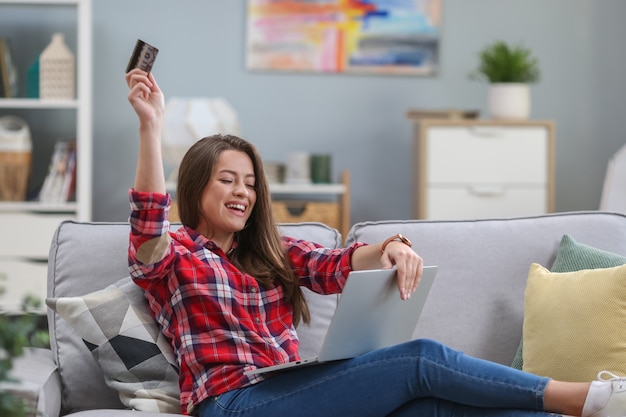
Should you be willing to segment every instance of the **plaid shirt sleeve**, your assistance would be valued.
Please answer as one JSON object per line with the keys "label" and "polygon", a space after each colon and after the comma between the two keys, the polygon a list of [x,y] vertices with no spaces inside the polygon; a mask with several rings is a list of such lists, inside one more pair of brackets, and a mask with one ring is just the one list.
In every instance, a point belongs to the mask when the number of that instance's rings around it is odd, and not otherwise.
{"label": "plaid shirt sleeve", "polygon": [[171,201],[170,196],[166,194],[139,192],[130,189],[129,194],[131,213],[129,219],[131,227],[129,250],[129,266],[131,274],[135,279],[162,278],[167,274],[168,266],[163,260],[171,259],[166,255],[173,249],[170,244],[171,240],[169,233],[170,224],[167,218]]}
{"label": "plaid shirt sleeve", "polygon": [[299,278],[302,285],[317,293],[324,294],[333,294],[341,292],[345,284],[348,275],[351,270],[351,258],[355,249],[365,245],[365,243],[357,242],[346,248],[329,249],[315,243],[284,236],[283,242],[287,249],[288,256],[296,274]]}

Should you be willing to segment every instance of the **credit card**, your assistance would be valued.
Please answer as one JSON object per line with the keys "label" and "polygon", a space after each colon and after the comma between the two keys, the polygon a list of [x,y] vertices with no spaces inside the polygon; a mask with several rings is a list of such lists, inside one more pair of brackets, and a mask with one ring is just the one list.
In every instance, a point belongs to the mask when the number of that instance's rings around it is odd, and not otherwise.
{"label": "credit card", "polygon": [[158,49],[155,47],[139,39],[138,39],[135,45],[133,52],[127,65],[126,72],[128,72],[135,68],[139,68],[149,73],[151,70],[158,53]]}

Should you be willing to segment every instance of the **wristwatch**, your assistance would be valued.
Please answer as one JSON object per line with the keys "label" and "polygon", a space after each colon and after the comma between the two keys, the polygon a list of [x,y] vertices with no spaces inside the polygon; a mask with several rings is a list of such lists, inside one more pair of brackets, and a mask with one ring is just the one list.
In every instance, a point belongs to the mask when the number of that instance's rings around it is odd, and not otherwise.
{"label": "wristwatch", "polygon": [[399,233],[397,234],[392,236],[388,238],[382,243],[381,248],[381,254],[385,252],[384,251],[386,247],[390,242],[394,241],[398,241],[410,247],[412,247],[412,243],[408,238],[403,235]]}

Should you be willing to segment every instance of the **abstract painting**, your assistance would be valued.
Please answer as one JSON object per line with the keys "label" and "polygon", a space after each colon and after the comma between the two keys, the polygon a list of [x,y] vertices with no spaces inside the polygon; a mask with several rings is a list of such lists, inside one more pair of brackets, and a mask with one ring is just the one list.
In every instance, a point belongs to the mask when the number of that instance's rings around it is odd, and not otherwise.
{"label": "abstract painting", "polygon": [[292,71],[334,73],[421,75],[433,75],[437,72],[441,18],[441,0],[247,0],[246,67],[251,70]]}

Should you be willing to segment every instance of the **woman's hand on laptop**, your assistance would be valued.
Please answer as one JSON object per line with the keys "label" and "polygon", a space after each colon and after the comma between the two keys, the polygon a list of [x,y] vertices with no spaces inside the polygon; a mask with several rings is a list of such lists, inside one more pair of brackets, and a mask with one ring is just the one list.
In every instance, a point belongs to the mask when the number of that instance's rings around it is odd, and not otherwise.
{"label": "woman's hand on laptop", "polygon": [[423,261],[421,257],[407,245],[399,241],[394,241],[387,244],[384,249],[381,256],[381,262],[384,268],[390,268],[395,265],[397,272],[397,278],[399,291],[402,299],[407,300],[416,289],[419,283],[422,273]]}
{"label": "woman's hand on laptop", "polygon": [[404,235],[397,234],[378,244],[367,245],[358,247],[352,254],[351,263],[352,270],[379,269],[379,268],[388,269],[395,266],[397,270],[398,286],[402,300],[408,300],[411,294],[416,290],[422,275],[423,260],[412,248],[412,244]]}

